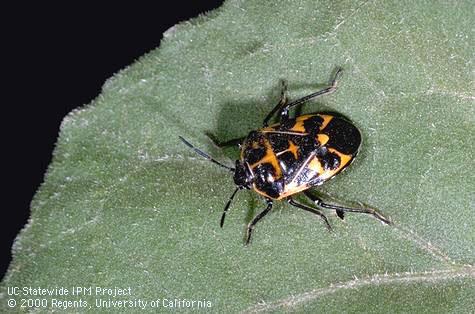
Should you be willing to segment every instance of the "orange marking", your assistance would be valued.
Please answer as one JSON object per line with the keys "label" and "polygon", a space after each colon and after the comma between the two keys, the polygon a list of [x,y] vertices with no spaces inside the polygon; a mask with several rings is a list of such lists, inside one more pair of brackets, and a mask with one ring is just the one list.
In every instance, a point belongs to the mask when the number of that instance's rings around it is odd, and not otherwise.
{"label": "orange marking", "polygon": [[287,185],[286,186],[284,192],[281,194],[279,196],[276,200],[280,200],[294,194],[298,193],[307,189],[310,188],[307,184],[303,184],[299,186],[298,187],[295,183],[291,183]]}
{"label": "orange marking", "polygon": [[[296,118],[296,122],[294,126],[289,130],[291,131],[298,132],[307,134],[307,131],[304,126],[304,121],[313,116],[315,116],[315,114],[306,114],[308,115],[303,115]],[[320,125],[320,130],[323,130],[329,123],[332,120],[333,116],[329,115],[322,114],[318,114],[323,120],[321,127]]]}
{"label": "orange marking", "polygon": [[324,120],[321,126],[320,127],[320,131],[324,129],[332,119],[334,117],[330,115],[326,115],[320,114],[318,115]]}
{"label": "orange marking", "polygon": [[297,119],[295,125],[290,129],[288,130],[301,133],[306,133],[306,131],[304,125],[304,121],[301,119]]}
{"label": "orange marking", "polygon": [[294,155],[295,160],[296,159],[298,159],[298,153],[299,147],[293,143],[293,142],[289,140],[288,143],[289,141],[289,148],[286,150],[290,152]]}
{"label": "orange marking", "polygon": [[340,158],[340,164],[337,169],[332,170],[328,170],[324,171],[321,175],[322,180],[327,180],[331,178],[341,171],[353,158],[353,156],[340,153],[340,152],[333,148],[328,148],[329,152],[333,153],[339,156]]}
{"label": "orange marking", "polygon": [[318,158],[316,157],[314,157],[308,165],[309,169],[311,169],[313,171],[317,172],[318,175],[321,175],[324,171]]}
{"label": "orange marking", "polygon": [[321,146],[325,145],[329,140],[329,136],[325,134],[317,134],[317,139]]}
{"label": "orange marking", "polygon": [[308,134],[306,133],[295,132],[283,131],[272,131],[262,130],[261,129],[262,133],[267,133],[282,134],[295,135],[300,136],[304,136]]}
{"label": "orange marking", "polygon": [[269,126],[261,129],[259,130],[263,132],[270,131],[275,131],[275,127],[279,125],[277,124],[275,125]]}
{"label": "orange marking", "polygon": [[295,120],[295,124],[292,128],[287,131],[289,132],[281,131],[276,131],[280,124],[274,124],[265,128],[260,129],[261,132],[266,133],[272,133],[275,131],[275,133],[285,133],[298,135],[302,134],[303,135],[309,134],[308,133],[304,126],[304,121],[311,117],[316,115],[320,116],[323,120],[322,124],[320,127],[320,131],[324,129],[329,123],[332,119],[334,117],[330,115],[320,114],[308,114],[297,117]]}
{"label": "orange marking", "polygon": [[332,153],[333,153],[337,154],[340,158],[340,165],[338,169],[344,167],[352,160],[353,156],[354,155],[348,155],[344,154],[333,148],[328,148],[328,150]]}
{"label": "orange marking", "polygon": [[[320,162],[316,156],[312,156],[308,159],[309,161],[304,164],[298,174],[294,177],[297,178],[301,171],[306,167],[316,172],[318,177],[322,179],[322,182],[327,180],[331,178],[342,170],[353,158],[353,156],[340,153],[340,152],[333,148],[329,148],[329,151],[339,156],[340,158],[340,164],[338,168],[333,170],[327,170],[325,171],[322,167]],[[274,200],[281,200],[287,197],[308,189],[312,187],[307,184],[298,185],[294,180],[286,185],[284,191]],[[272,198],[263,192],[256,189],[255,185],[253,185],[255,191],[260,194],[266,197]]]}
{"label": "orange marking", "polygon": [[296,117],[296,121],[301,121],[306,120],[311,117],[317,115],[315,114],[306,114],[304,115],[303,115]]}
{"label": "orange marking", "polygon": [[295,159],[298,159],[298,153],[299,147],[292,142],[293,141],[288,140],[289,146],[289,148],[280,152],[276,153],[276,156],[279,156],[287,152],[291,152],[293,154]]}
{"label": "orange marking", "polygon": [[270,163],[275,170],[276,174],[274,179],[278,179],[282,177],[282,172],[279,164],[275,154],[268,140],[264,140],[264,144],[266,148],[266,155],[260,160],[250,166],[252,169],[259,165],[260,164],[266,163]]}

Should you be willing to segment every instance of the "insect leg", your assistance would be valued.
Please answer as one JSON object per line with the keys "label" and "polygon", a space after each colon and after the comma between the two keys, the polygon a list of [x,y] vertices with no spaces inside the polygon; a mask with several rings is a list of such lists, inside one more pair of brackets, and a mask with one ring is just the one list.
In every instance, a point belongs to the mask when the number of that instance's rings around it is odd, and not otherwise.
{"label": "insect leg", "polygon": [[224,208],[220,223],[220,227],[222,228],[223,227],[226,214],[235,195],[239,189],[240,188],[236,188],[232,195],[230,197]]}
{"label": "insect leg", "polygon": [[331,231],[332,229],[329,223],[327,218],[320,210],[316,209],[310,207],[299,203],[295,201],[291,198],[289,196],[288,200],[289,204],[298,208],[308,211],[321,217],[325,224],[328,230]]}
{"label": "insect leg", "polygon": [[345,212],[353,212],[369,214],[373,216],[377,219],[386,224],[391,224],[391,221],[379,213],[375,210],[370,208],[354,208],[341,206],[330,204],[324,202],[318,197],[314,195],[308,191],[304,191],[304,194],[318,206],[325,208],[332,209],[336,210],[337,215],[342,219]]}
{"label": "insect leg", "polygon": [[281,80],[281,92],[280,99],[278,103],[265,118],[263,122],[263,127],[267,127],[269,121],[276,112],[280,112],[281,117],[284,116],[288,119],[288,107],[287,110],[283,110],[286,106],[288,101],[287,94],[287,84],[285,80]]}
{"label": "insect leg", "polygon": [[330,83],[330,86],[308,95],[294,101],[288,104],[284,110],[286,110],[290,109],[290,108],[303,103],[319,96],[320,96],[332,93],[337,89],[338,78],[340,77],[342,72],[342,68],[337,68],[337,70]]}
{"label": "insect leg", "polygon": [[236,138],[225,141],[219,141],[214,135],[210,133],[206,133],[207,136],[212,140],[215,145],[221,148],[222,147],[238,146],[239,145],[244,141],[246,137],[244,137]]}
{"label": "insect leg", "polygon": [[250,241],[252,232],[254,227],[258,221],[262,219],[272,208],[273,203],[271,199],[266,199],[267,205],[267,207],[261,212],[256,216],[253,219],[249,224],[247,228],[247,234],[246,245],[248,245]]}

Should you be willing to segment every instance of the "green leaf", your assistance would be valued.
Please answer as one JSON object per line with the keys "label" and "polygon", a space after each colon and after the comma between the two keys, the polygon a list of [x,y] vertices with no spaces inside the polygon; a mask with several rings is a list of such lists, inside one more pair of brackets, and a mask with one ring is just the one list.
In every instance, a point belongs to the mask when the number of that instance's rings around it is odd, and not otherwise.
{"label": "green leaf", "polygon": [[[233,0],[214,12],[169,29],[160,47],[107,81],[101,94],[91,105],[73,112],[64,119],[53,160],[44,183],[33,200],[30,222],[14,244],[14,259],[1,285],[0,311],[18,310],[24,294],[10,295],[12,287],[68,288],[69,296],[35,296],[48,300],[47,310],[54,310],[53,299],[72,301],[83,300],[95,310],[96,300],[147,300],[149,312],[155,299],[164,311],[163,299],[196,300],[209,305],[212,312],[264,311],[377,312],[471,312],[475,307],[475,278],[474,149],[473,3],[469,1],[243,1]],[[199,157],[177,139],[179,134],[230,166],[238,155],[237,148],[222,150],[213,145],[210,136],[223,141],[242,136],[257,128],[279,98],[279,79],[287,79],[291,100],[325,86],[337,65],[345,69],[336,93],[305,104],[301,112],[332,110],[350,117],[363,132],[364,141],[360,155],[348,170],[317,189],[330,202],[352,205],[369,204],[393,219],[394,225],[386,226],[366,215],[348,213],[344,221],[327,211],[334,233],[328,233],[319,218],[281,202],[256,227],[251,246],[243,246],[246,225],[266,204],[252,190],[238,193],[222,230],[218,225],[222,210],[235,185],[229,172]],[[116,297],[96,294],[95,288],[131,288],[131,295]],[[93,287],[91,295],[71,296],[73,287]],[[12,310],[6,302],[13,298],[18,305]],[[83,311],[76,306],[69,311]]]}

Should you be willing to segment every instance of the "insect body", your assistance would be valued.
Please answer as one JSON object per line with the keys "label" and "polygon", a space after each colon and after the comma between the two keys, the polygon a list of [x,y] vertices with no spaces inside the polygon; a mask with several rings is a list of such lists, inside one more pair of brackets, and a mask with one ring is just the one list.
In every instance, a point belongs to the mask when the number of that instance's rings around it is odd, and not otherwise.
{"label": "insect body", "polygon": [[267,198],[279,200],[321,184],[334,176],[349,165],[357,153],[361,142],[361,136],[359,130],[344,118],[328,114],[310,114],[301,116],[294,119],[288,119],[285,123],[273,125],[250,133],[242,145],[240,163],[236,166],[247,168],[252,178],[254,178],[251,188],[260,194]]}
{"label": "insect body", "polygon": [[[264,197],[268,206],[252,219],[248,226],[246,244],[250,242],[252,231],[256,223],[266,215],[272,208],[273,200],[281,200],[286,199],[291,205],[313,213],[321,217],[330,231],[331,227],[324,213],[318,209],[297,202],[291,197],[301,191],[319,207],[334,209],[342,220],[345,212],[357,212],[370,214],[384,223],[389,224],[389,220],[371,208],[353,208],[328,204],[309,192],[309,189],[322,184],[349,166],[357,154],[361,143],[361,133],[350,121],[339,115],[331,113],[318,113],[299,116],[295,118],[289,118],[289,109],[316,97],[334,92],[342,69],[338,69],[329,87],[308,95],[290,103],[287,100],[285,83],[282,84],[281,98],[279,102],[264,120],[263,127],[259,130],[250,132],[248,136],[240,142],[240,159],[236,161],[234,168],[224,165],[197,148],[181,137],[182,141],[202,156],[234,173],[234,181],[237,187],[229,199],[224,209],[221,221],[222,228],[226,213],[236,193],[241,189],[251,189]],[[276,113],[280,118],[280,122],[269,126],[268,122]]]}

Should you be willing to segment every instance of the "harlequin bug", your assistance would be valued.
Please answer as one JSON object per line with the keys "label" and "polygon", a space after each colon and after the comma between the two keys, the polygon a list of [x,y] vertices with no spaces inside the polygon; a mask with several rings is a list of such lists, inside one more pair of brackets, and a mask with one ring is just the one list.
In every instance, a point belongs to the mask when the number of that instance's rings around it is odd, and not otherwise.
{"label": "harlequin bug", "polygon": [[[251,132],[243,139],[238,139],[240,150],[240,158],[235,163],[235,167],[229,167],[219,162],[194,146],[180,136],[181,140],[198,154],[216,164],[234,173],[234,181],[237,186],[225,206],[219,226],[223,227],[226,214],[235,195],[240,189],[251,189],[263,196],[267,204],[266,208],[254,217],[248,225],[246,243],[249,244],[254,226],[272,209],[273,200],[287,200],[289,204],[317,215],[323,220],[328,230],[332,229],[325,214],[317,208],[313,208],[295,201],[292,196],[301,192],[319,207],[335,210],[338,217],[344,219],[344,212],[355,212],[369,214],[386,224],[391,224],[389,220],[372,208],[353,208],[329,204],[309,192],[310,188],[320,185],[332,178],[351,164],[358,152],[362,141],[360,131],[348,119],[333,113],[317,113],[298,116],[294,118],[289,118],[289,109],[316,97],[332,93],[337,89],[337,80],[342,72],[342,68],[338,68],[329,86],[325,88],[289,103],[286,95],[287,85],[282,81],[281,96],[279,102],[264,119],[262,128]],[[269,120],[276,114],[280,117],[280,123],[269,125]],[[226,143],[237,142],[233,140]]]}

